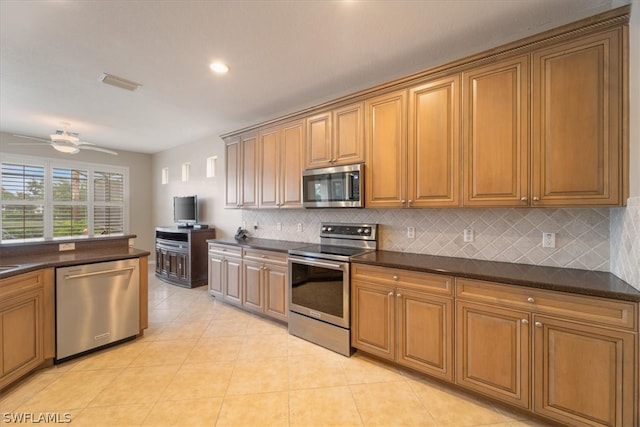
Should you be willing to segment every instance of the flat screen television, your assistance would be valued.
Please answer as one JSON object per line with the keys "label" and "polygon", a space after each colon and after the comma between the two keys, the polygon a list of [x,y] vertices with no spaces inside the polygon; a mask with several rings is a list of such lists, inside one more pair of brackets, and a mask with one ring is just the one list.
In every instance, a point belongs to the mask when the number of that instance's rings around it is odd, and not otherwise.
{"label": "flat screen television", "polygon": [[197,196],[193,195],[194,196],[174,196],[173,200],[174,214],[174,223],[178,225],[178,227],[188,227],[192,226],[198,222],[197,207]]}

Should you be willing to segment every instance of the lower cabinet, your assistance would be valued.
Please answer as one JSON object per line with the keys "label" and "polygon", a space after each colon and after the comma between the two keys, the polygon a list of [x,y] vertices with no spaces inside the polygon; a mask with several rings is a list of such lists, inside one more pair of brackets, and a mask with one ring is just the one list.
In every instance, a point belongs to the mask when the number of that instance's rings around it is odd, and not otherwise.
{"label": "lower cabinet", "polygon": [[208,288],[210,294],[226,302],[260,314],[282,321],[288,321],[288,275],[287,254],[278,252],[248,249],[243,249],[229,245],[211,243],[208,250],[209,258],[209,273]]}
{"label": "lower cabinet", "polygon": [[457,278],[456,283],[456,381],[459,385],[523,408],[563,424],[581,426],[616,426],[623,427],[635,425],[634,390],[638,368],[636,360],[637,332],[637,304],[629,302],[504,285],[495,283]]}
{"label": "lower cabinet", "polygon": [[46,359],[55,357],[54,337],[54,276],[52,268],[18,275],[0,280],[0,390],[6,386],[41,365]]}
{"label": "lower cabinet", "polygon": [[453,278],[449,277],[352,263],[352,346],[366,352],[398,363],[411,368],[453,382],[453,300],[451,296],[453,292]]}

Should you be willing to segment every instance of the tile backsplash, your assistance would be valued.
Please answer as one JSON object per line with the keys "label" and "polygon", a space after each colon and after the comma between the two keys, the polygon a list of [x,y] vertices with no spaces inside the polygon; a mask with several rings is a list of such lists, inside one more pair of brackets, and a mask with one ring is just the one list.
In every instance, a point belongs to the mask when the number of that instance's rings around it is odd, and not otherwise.
{"label": "tile backsplash", "polygon": [[[242,211],[242,219],[252,237],[308,242],[319,242],[320,222],[379,223],[379,249],[394,251],[550,266],[606,271],[610,271],[610,213],[626,218],[628,209],[590,208],[524,208],[520,209],[362,209],[246,210]],[[542,232],[555,232],[556,248],[542,248]],[[637,206],[634,220],[628,219],[621,220],[625,227],[635,226],[637,240],[640,224],[637,220]],[[474,241],[470,243],[463,242],[463,231],[466,227],[474,230]],[[407,238],[407,227],[415,227],[415,238]],[[298,224],[302,225],[302,231],[298,231]]]}
{"label": "tile backsplash", "polygon": [[627,208],[615,208],[611,209],[611,229],[610,233],[611,251],[611,272],[629,283],[636,288],[640,290],[640,197],[628,198]]}

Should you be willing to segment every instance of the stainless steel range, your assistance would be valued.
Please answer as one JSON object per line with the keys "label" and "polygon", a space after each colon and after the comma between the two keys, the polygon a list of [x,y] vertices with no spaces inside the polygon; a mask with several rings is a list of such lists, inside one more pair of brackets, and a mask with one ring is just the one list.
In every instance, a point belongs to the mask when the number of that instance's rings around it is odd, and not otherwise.
{"label": "stainless steel range", "polygon": [[288,327],[289,333],[310,341],[347,356],[351,355],[350,332],[350,257],[377,250],[377,224],[322,223],[320,238],[322,243],[289,250],[290,315]]}

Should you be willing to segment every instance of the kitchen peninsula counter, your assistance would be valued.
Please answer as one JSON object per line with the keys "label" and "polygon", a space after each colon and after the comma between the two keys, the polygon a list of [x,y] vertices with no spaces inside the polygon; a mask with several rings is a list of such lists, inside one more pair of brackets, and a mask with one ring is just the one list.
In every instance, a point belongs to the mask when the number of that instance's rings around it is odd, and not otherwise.
{"label": "kitchen peninsula counter", "polygon": [[396,268],[430,273],[450,275],[455,277],[490,281],[519,286],[564,292],[636,302],[640,302],[640,292],[625,281],[610,273],[604,272],[565,268],[468,259],[389,251],[376,251],[350,258],[352,262],[392,268]]}
{"label": "kitchen peninsula counter", "polygon": [[311,245],[313,243],[305,242],[297,242],[281,240],[254,238],[248,238],[240,240],[230,238],[228,239],[215,239],[207,240],[207,243],[228,245],[237,247],[281,252],[285,253],[289,250]]}

